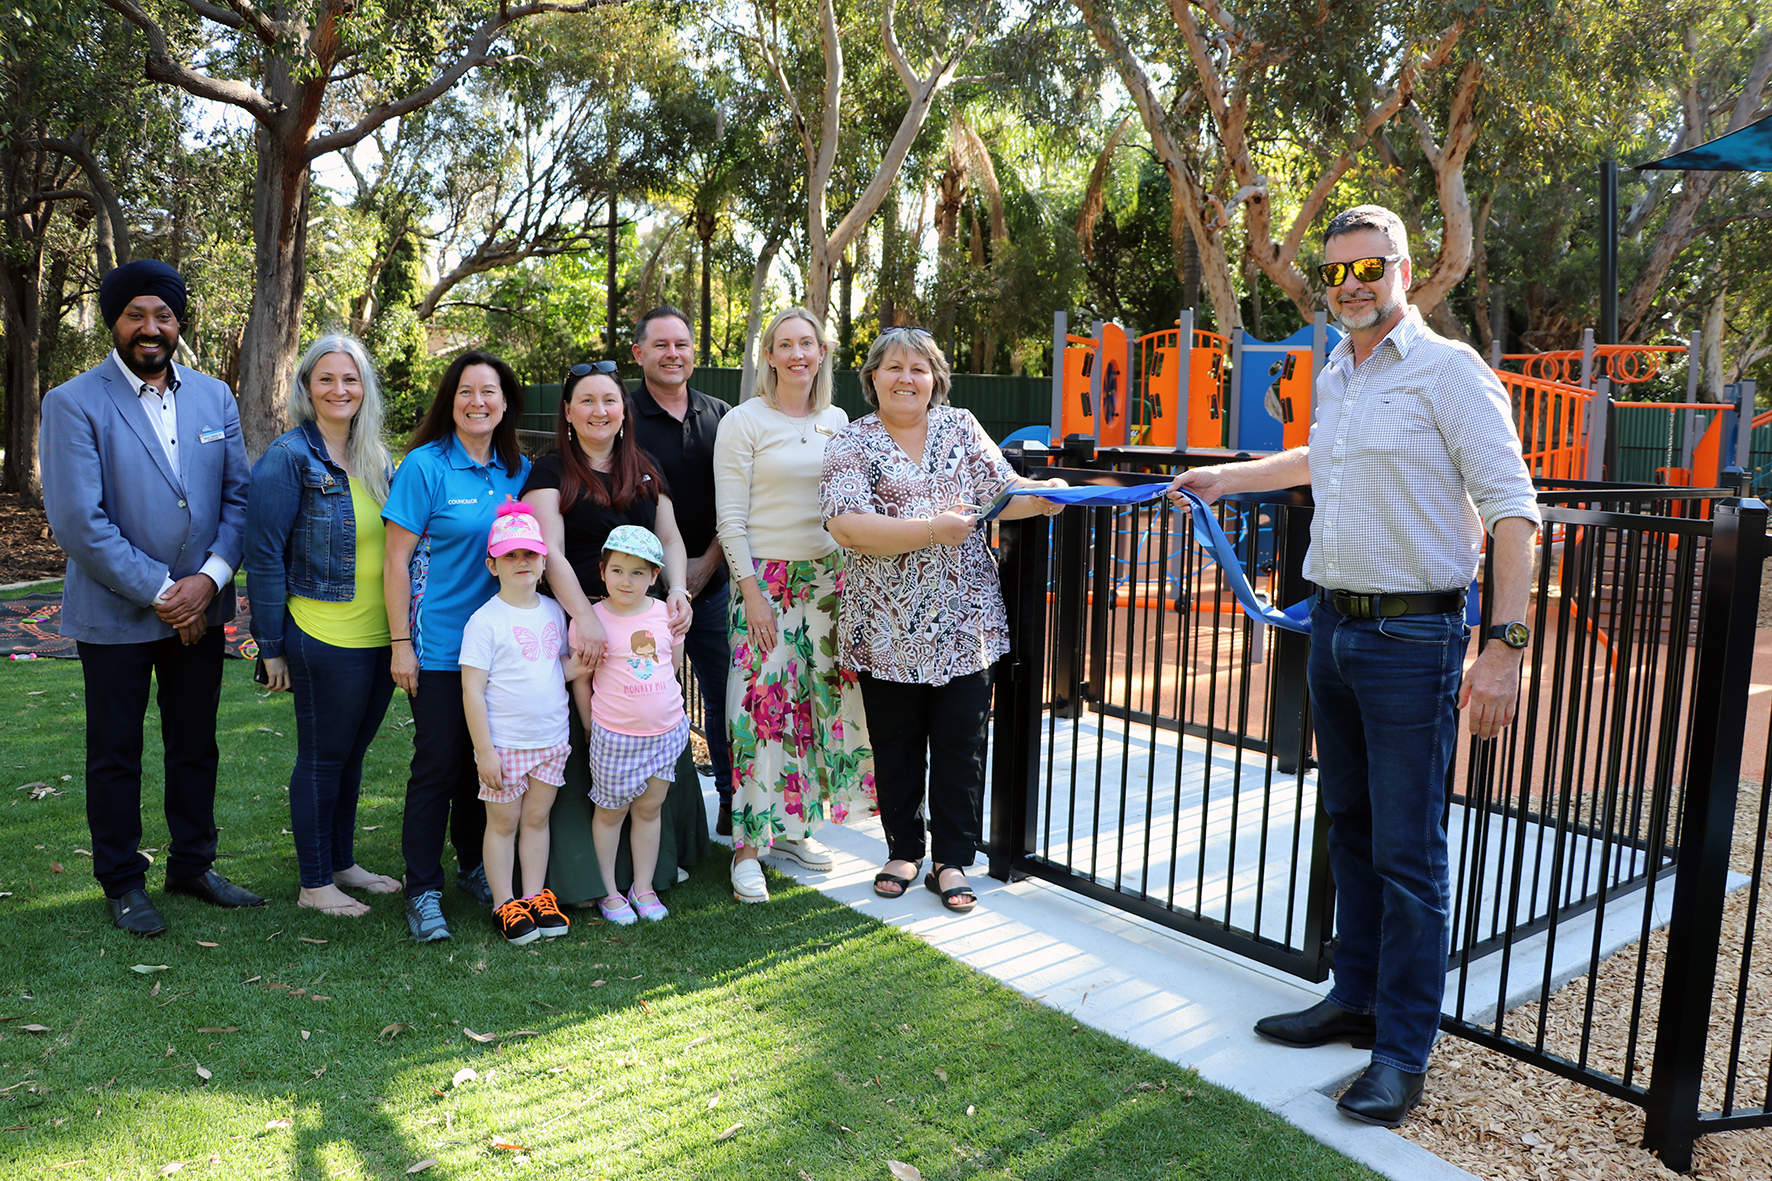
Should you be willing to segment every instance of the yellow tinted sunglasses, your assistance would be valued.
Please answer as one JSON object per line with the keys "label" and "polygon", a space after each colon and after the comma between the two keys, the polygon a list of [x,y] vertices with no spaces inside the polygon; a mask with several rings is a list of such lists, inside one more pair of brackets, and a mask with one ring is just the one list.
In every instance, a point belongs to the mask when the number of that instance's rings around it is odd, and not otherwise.
{"label": "yellow tinted sunglasses", "polygon": [[1388,264],[1399,260],[1400,256],[1365,257],[1347,262],[1322,263],[1317,268],[1318,275],[1325,286],[1330,288],[1339,287],[1344,283],[1350,271],[1357,280],[1367,283],[1377,282],[1383,276]]}

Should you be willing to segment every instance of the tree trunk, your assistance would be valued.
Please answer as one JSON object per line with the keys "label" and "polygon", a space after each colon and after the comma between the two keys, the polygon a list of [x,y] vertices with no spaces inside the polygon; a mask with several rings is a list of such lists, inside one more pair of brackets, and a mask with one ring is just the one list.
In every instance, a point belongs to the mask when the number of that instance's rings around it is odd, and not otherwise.
{"label": "tree trunk", "polygon": [[617,273],[618,251],[618,235],[617,194],[612,184],[609,199],[609,213],[607,234],[606,281],[606,328],[604,336],[605,354],[608,359],[617,359],[617,326],[619,322],[619,303]]}
{"label": "tree trunk", "polygon": [[855,269],[855,256],[866,250],[867,235],[865,231],[844,255],[839,274],[839,313],[837,366],[843,368],[853,368],[853,284]]}
{"label": "tree trunk", "polygon": [[292,143],[261,125],[257,130],[257,169],[252,213],[256,278],[251,306],[240,348],[239,386],[236,391],[247,457],[254,461],[287,426],[284,410],[286,393],[294,375],[301,340],[310,167],[301,146],[305,136]]}
{"label": "tree trunk", "polygon": [[1726,289],[1720,289],[1706,308],[1701,335],[1702,378],[1698,392],[1699,401],[1722,403],[1724,391],[1724,370],[1723,341],[1725,330]]}
{"label": "tree trunk", "polygon": [[0,219],[0,319],[4,328],[5,461],[0,473],[0,487],[20,495],[22,503],[33,506],[41,504],[41,487],[37,456],[37,435],[41,398],[40,346],[44,239],[56,206],[44,202],[24,209],[24,197],[37,190],[44,173],[41,153],[18,150],[0,151],[0,166],[6,170],[0,181],[0,208],[17,211]]}
{"label": "tree trunk", "polygon": [[717,211],[697,209],[695,215],[697,232],[700,244],[700,345],[699,358],[703,365],[711,362],[711,242],[717,228]]}
{"label": "tree trunk", "polygon": [[757,336],[761,329],[762,303],[769,272],[785,237],[785,230],[778,225],[771,228],[757,259],[750,291],[743,348],[740,396],[741,402],[753,396],[757,374]]}

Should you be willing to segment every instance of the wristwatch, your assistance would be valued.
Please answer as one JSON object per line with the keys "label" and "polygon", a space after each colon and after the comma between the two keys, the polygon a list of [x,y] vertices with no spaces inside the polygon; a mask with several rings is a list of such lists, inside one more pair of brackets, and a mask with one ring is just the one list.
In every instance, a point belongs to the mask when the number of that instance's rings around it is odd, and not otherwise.
{"label": "wristwatch", "polygon": [[1511,648],[1518,650],[1523,649],[1529,644],[1531,637],[1531,630],[1525,622],[1516,621],[1493,625],[1488,631],[1489,638],[1501,641]]}

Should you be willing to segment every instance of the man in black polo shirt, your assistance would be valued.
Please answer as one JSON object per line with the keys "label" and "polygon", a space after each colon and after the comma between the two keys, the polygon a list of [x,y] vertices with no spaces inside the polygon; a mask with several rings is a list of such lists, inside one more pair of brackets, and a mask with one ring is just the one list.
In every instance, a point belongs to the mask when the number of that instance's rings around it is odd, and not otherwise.
{"label": "man in black polo shirt", "polygon": [[687,314],[676,307],[664,304],[647,312],[637,323],[633,353],[644,374],[641,384],[631,392],[637,443],[654,458],[667,480],[678,526],[688,555],[687,587],[693,599],[693,622],[684,644],[705,704],[704,727],[721,803],[715,832],[731,835],[730,807],[734,789],[726,723],[726,683],[731,660],[728,633],[729,584],[723,553],[716,531],[713,455],[720,420],[729,409],[726,403],[688,387],[694,364],[694,345]]}

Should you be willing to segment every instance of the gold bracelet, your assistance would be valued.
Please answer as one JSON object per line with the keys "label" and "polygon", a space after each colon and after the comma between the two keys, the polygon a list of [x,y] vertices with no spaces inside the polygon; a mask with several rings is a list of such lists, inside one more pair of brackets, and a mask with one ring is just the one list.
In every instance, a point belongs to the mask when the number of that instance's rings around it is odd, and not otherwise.
{"label": "gold bracelet", "polygon": [[935,518],[928,518],[927,521],[929,535],[928,548],[935,548],[936,542],[933,525]]}

